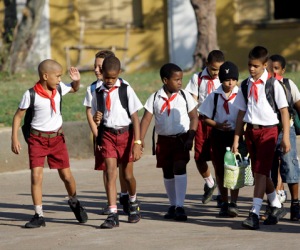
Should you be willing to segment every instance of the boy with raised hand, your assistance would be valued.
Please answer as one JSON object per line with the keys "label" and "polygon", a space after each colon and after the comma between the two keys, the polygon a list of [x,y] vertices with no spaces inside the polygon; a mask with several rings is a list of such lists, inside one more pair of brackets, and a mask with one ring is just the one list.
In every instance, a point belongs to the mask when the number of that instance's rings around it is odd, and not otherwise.
{"label": "boy with raised hand", "polygon": [[186,193],[187,183],[186,166],[190,159],[189,150],[191,150],[198,123],[198,118],[196,109],[197,103],[188,92],[182,89],[182,79],[183,73],[180,67],[171,63],[167,63],[161,67],[160,72],[161,79],[163,83],[163,87],[155,93],[152,94],[146,102],[144,115],[141,121],[141,135],[142,145],[144,145],[144,139],[148,128],[153,116],[155,116],[155,130],[158,135],[157,146],[156,151],[157,167],[162,168],[165,188],[170,204],[168,211],[163,218],[168,219],[174,219],[178,221],[187,221],[187,216],[184,209],[184,202]]}
{"label": "boy with raised hand", "polygon": [[[287,183],[290,191],[291,197],[290,216],[290,220],[295,221],[299,221],[299,203],[298,196],[300,172],[299,163],[297,155],[297,147],[295,127],[293,122],[291,122],[290,131],[290,135],[291,151],[285,154],[281,153],[280,144],[284,132],[280,131],[278,138],[275,154],[274,162],[272,170],[272,179],[276,187],[277,185],[277,177],[282,176],[281,177],[283,183]],[[285,73],[285,68],[286,62],[284,57],[276,54],[271,56],[270,57],[272,70],[277,80],[281,82],[290,93],[292,98],[293,105],[299,115],[300,113],[300,94],[299,90],[296,85],[292,80],[287,78],[283,78],[283,74]],[[280,175],[278,175],[278,169],[280,169]],[[281,191],[285,192],[284,190]]]}
{"label": "boy with raised hand", "polygon": [[[107,191],[107,186],[106,171],[105,164],[103,164],[103,159],[101,158],[101,154],[96,146],[95,139],[97,136],[97,126],[93,119],[91,112],[92,101],[93,95],[96,89],[100,87],[103,83],[103,77],[101,71],[103,62],[105,58],[111,56],[116,56],[113,52],[109,50],[103,50],[96,53],[95,57],[94,66],[94,72],[97,80],[87,87],[86,95],[83,104],[86,108],[86,114],[89,125],[91,130],[93,134],[94,152],[95,160],[95,170],[103,171],[103,181],[106,193]],[[129,196],[126,188],[126,184],[121,170],[121,164],[119,167],[119,176],[121,191],[119,198],[120,203],[123,207],[123,211],[128,214],[128,204]],[[107,215],[110,213],[107,205],[103,210],[102,214]]]}
{"label": "boy with raised hand", "polygon": [[[71,67],[69,73],[72,80],[72,84],[65,84],[61,82],[62,67],[58,62],[48,59],[41,62],[38,67],[39,80],[33,88],[35,97],[34,96],[33,117],[31,124],[30,136],[28,139],[28,149],[31,174],[31,193],[34,206],[35,215],[29,222],[25,224],[25,228],[37,228],[45,225],[42,203],[42,192],[43,170],[46,155],[48,163],[50,169],[57,169],[60,177],[64,183],[69,197],[68,203],[76,218],[81,223],[85,223],[88,217],[86,212],[77,198],[76,193],[76,184],[70,169],[69,158],[62,128],[62,119],[60,103],[61,97],[57,90],[59,84],[61,89],[61,95],[75,92],[79,89],[80,81],[80,74],[77,68]],[[30,104],[30,92],[28,89],[24,94],[22,99],[16,112],[13,119],[12,130],[12,151],[16,154],[20,154],[21,146],[18,137],[18,131],[23,117]]]}
{"label": "boy with raised hand", "polygon": [[[136,191],[136,181],[133,172],[133,161],[139,160],[142,154],[142,150],[140,136],[140,126],[138,112],[143,106],[132,88],[128,85],[123,83],[123,80],[119,76],[121,69],[121,63],[117,57],[107,57],[103,62],[101,72],[103,76],[103,84],[96,92],[96,97],[92,101],[92,112],[94,120],[98,125],[97,144],[106,167],[107,183],[107,194],[109,209],[110,213],[105,221],[100,226],[100,228],[109,229],[119,226],[119,220],[116,201],[117,193],[116,187],[117,169],[118,163],[122,164],[122,169],[129,195],[129,204],[128,223],[136,223],[141,219]],[[123,92],[125,86],[126,88],[126,108],[124,107]]]}
{"label": "boy with raised hand", "polygon": [[[197,168],[199,172],[205,181],[204,190],[204,194],[202,199],[202,203],[207,204],[211,199],[214,191],[217,186],[216,182],[212,176],[208,167],[207,161],[211,160],[214,165],[213,159],[211,159],[211,147],[210,136],[212,128],[204,122],[204,118],[200,113],[199,118],[198,126],[195,138],[195,146],[194,144],[195,155],[194,156]],[[192,95],[198,102],[199,108],[201,105],[208,95],[220,86],[220,82],[218,76],[219,71],[220,67],[224,62],[225,60],[223,52],[219,50],[214,50],[209,53],[207,60],[205,69],[201,73],[196,73],[192,76],[185,89],[192,94]]]}
{"label": "boy with raised hand", "polygon": [[290,152],[289,127],[290,129],[288,105],[284,90],[280,83],[275,78],[273,87],[275,95],[267,95],[266,88],[269,79],[267,70],[268,54],[267,49],[261,46],[256,46],[249,52],[248,59],[248,67],[250,75],[247,79],[242,82],[241,89],[247,88],[245,97],[241,90],[236,97],[236,106],[240,108],[237,118],[234,140],[232,148],[233,153],[238,151],[239,140],[243,133],[244,123],[247,123],[245,134],[246,143],[250,156],[255,182],[254,190],[253,205],[246,220],[243,221],[242,226],[249,229],[259,229],[259,216],[265,192],[270,203],[271,212],[264,222],[265,225],[273,225],[278,223],[279,219],[287,213],[280,202],[270,176],[278,134],[278,126],[279,121],[276,112],[269,102],[271,98],[276,104],[281,116],[281,121],[283,128],[283,138],[280,145],[283,153]]}

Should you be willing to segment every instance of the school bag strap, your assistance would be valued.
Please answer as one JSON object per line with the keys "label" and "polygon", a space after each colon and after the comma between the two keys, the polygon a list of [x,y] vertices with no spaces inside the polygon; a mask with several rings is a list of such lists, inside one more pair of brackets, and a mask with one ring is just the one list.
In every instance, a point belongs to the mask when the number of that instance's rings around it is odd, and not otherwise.
{"label": "school bag strap", "polygon": [[199,72],[198,75],[198,101],[199,99],[200,91],[200,87],[202,80],[201,76],[202,78],[202,72]]}
{"label": "school bag strap", "polygon": [[[25,140],[26,143],[28,143],[28,140],[30,136],[31,124],[32,120],[34,116],[34,111],[35,93],[34,89],[33,87],[29,89],[30,99],[30,104],[27,110],[26,111],[24,119],[24,122],[21,128],[22,130],[23,136]],[[62,109],[62,90],[60,84],[58,84],[57,87],[57,91],[59,92],[60,96],[60,113]]]}
{"label": "school bag strap", "polygon": [[214,93],[214,107],[212,115],[212,118],[210,119],[214,120],[214,119],[216,112],[217,105],[219,94],[220,93]]}

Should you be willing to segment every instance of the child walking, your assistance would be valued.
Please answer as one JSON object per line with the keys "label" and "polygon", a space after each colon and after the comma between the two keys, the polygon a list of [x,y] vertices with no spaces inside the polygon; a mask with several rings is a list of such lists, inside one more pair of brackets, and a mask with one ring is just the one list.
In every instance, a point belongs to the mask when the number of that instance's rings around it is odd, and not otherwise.
{"label": "child walking", "polygon": [[[287,100],[283,88],[276,79],[273,84],[274,92],[274,96],[267,94],[266,89],[268,81],[268,73],[266,69],[268,60],[268,53],[267,49],[261,46],[256,46],[249,52],[248,59],[248,67],[250,75],[241,85],[241,89],[236,98],[236,105],[240,108],[237,119],[234,140],[232,148],[233,152],[237,152],[239,143],[239,139],[243,132],[244,123],[247,124],[245,135],[247,147],[250,155],[255,184],[254,189],[253,205],[246,220],[243,221],[242,226],[249,229],[259,229],[259,217],[264,195],[266,192],[271,208],[271,212],[264,222],[265,225],[273,225],[278,223],[279,219],[287,213],[280,202],[270,176],[278,134],[278,125],[279,121],[276,113],[269,102],[272,98],[280,112],[283,129],[283,138],[281,142],[281,149],[284,154],[290,151],[289,130],[290,126]],[[243,88],[246,88],[246,98],[244,97]]]}
{"label": "child walking", "polygon": [[[210,172],[207,162],[211,160],[214,165],[214,161],[211,158],[211,143],[210,141],[211,127],[204,122],[204,118],[200,113],[196,136],[195,137],[195,146],[194,144],[195,155],[194,156],[197,168],[199,172],[205,181],[204,190],[204,194],[202,198],[202,203],[207,204],[212,198],[213,193],[217,185],[216,181],[215,181]],[[202,72],[194,74],[188,83],[185,89],[192,94],[192,95],[198,102],[199,108],[208,95],[220,86],[220,82],[218,76],[219,71],[220,67],[224,62],[225,60],[223,52],[219,50],[214,50],[209,53],[207,60],[206,67]]]}
{"label": "child walking", "polygon": [[[293,120],[292,118],[290,129],[290,136],[291,150],[285,154],[281,152],[280,145],[282,138],[284,132],[280,131],[277,142],[274,161],[272,171],[272,179],[275,186],[279,187],[277,191],[279,199],[285,196],[286,200],[286,191],[283,190],[283,183],[287,183],[291,195],[290,216],[290,220],[295,221],[299,221],[300,218],[299,213],[300,209],[299,200],[299,184],[300,172],[299,163],[297,155],[297,149],[296,134]],[[281,82],[290,93],[292,98],[292,102],[293,106],[298,114],[300,114],[300,94],[299,90],[294,82],[290,79],[283,77],[285,70],[286,61],[284,57],[280,55],[274,55],[270,56],[272,70],[275,75],[276,79]],[[279,179],[281,179],[281,187],[280,185]],[[280,201],[283,203],[284,199]]]}
{"label": "child walking", "polygon": [[237,84],[239,75],[237,66],[228,60],[221,65],[219,72],[219,78],[222,85],[206,98],[200,107],[199,112],[203,117],[207,125],[212,127],[211,137],[212,153],[213,157],[217,183],[221,196],[221,200],[222,202],[219,214],[221,216],[229,216],[234,217],[238,216],[239,211],[237,205],[237,201],[239,190],[240,189],[230,190],[230,204],[228,201],[228,189],[224,187],[224,156],[226,151],[226,147],[232,147],[236,120],[239,109],[234,104],[236,96],[239,90]]}
{"label": "child walking", "polygon": [[[44,162],[46,157],[50,169],[57,169],[60,177],[64,183],[69,197],[68,203],[71,209],[74,213],[77,220],[81,223],[87,222],[88,217],[86,212],[79,201],[76,195],[76,184],[70,169],[69,158],[62,128],[62,119],[60,103],[61,97],[57,90],[58,84],[61,89],[61,95],[75,92],[79,89],[80,81],[80,72],[75,68],[71,67],[69,71],[70,78],[74,81],[70,84],[61,83],[62,67],[58,62],[48,59],[41,62],[38,67],[39,80],[33,88],[35,93],[34,104],[34,113],[31,125],[30,136],[28,140],[28,150],[31,173],[31,193],[34,206],[35,215],[29,222],[25,224],[25,228],[37,228],[45,225],[42,202],[42,186]],[[11,145],[12,151],[16,154],[20,154],[21,146],[18,137],[18,131],[23,117],[30,104],[30,92],[28,89],[24,94],[22,99],[16,112],[13,119],[12,130],[12,141]]]}
{"label": "child walking", "polygon": [[[103,181],[105,190],[107,193],[107,188],[106,169],[105,165],[101,156],[101,154],[96,144],[95,138],[97,137],[97,125],[94,121],[91,111],[92,103],[92,99],[94,95],[96,89],[100,88],[103,83],[103,77],[101,71],[103,62],[105,58],[111,56],[116,56],[113,52],[109,50],[103,50],[98,52],[95,56],[94,67],[94,72],[97,80],[87,87],[86,95],[83,104],[86,108],[86,114],[89,125],[93,135],[94,150],[95,162],[95,170],[103,171]],[[127,214],[129,209],[128,204],[129,196],[127,190],[126,183],[122,174],[121,170],[122,166],[119,166],[119,176],[121,191],[119,198],[120,203],[123,207],[123,211]],[[103,209],[102,214],[107,215],[109,214],[109,210],[108,205]]]}
{"label": "child walking", "polygon": [[145,111],[141,121],[141,139],[144,146],[144,139],[148,128],[153,116],[155,116],[155,130],[158,135],[156,151],[157,167],[162,168],[165,188],[170,204],[168,211],[163,217],[167,219],[174,219],[178,221],[187,221],[187,216],[184,209],[184,202],[186,193],[187,183],[186,166],[190,158],[189,151],[191,150],[198,123],[198,118],[196,109],[197,103],[187,91],[181,89],[183,73],[180,67],[171,63],[169,63],[162,66],[160,70],[160,74],[163,85],[161,89],[151,95],[146,102],[145,106]]}
{"label": "child walking", "polygon": [[[106,220],[100,226],[100,228],[107,229],[111,229],[119,226],[119,220],[116,201],[117,193],[116,187],[117,169],[118,163],[122,164],[123,175],[126,182],[126,186],[129,194],[129,204],[128,223],[137,223],[140,219],[140,211],[136,193],[136,181],[133,172],[133,161],[139,160],[142,154],[142,150],[140,136],[140,125],[138,116],[138,112],[143,106],[132,88],[128,85],[123,83],[123,79],[118,78],[121,71],[121,65],[118,57],[108,57],[104,59],[101,71],[103,78],[103,83],[101,87],[97,89],[96,96],[92,101],[92,112],[94,120],[98,125],[97,144],[106,167],[107,189],[107,194],[109,209],[109,214]],[[124,103],[123,99],[124,95],[120,93],[125,87],[126,109],[123,107]]]}

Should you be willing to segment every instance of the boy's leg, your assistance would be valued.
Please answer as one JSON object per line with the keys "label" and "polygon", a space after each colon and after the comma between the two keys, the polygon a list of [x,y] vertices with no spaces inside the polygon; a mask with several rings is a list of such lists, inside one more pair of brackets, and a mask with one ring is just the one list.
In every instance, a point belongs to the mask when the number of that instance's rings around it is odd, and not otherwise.
{"label": "boy's leg", "polygon": [[42,200],[42,191],[43,171],[43,167],[36,167],[31,169],[31,193],[34,206],[35,214],[33,218],[27,223],[25,224],[25,228],[37,228],[43,226],[45,226],[45,222],[43,217]]}
{"label": "boy's leg", "polygon": [[84,223],[87,222],[88,218],[87,214],[85,210],[82,206],[77,198],[76,193],[76,185],[75,180],[73,176],[69,167],[67,168],[58,169],[58,172],[61,179],[63,181],[69,197],[68,203],[76,218],[80,223]]}
{"label": "boy's leg", "polygon": [[187,187],[187,183],[186,166],[187,162],[183,160],[179,161],[175,161],[173,169],[175,182],[176,204],[175,215],[174,219],[178,221],[185,221],[187,220],[187,216],[183,207],[184,207],[184,203],[186,194]]}
{"label": "boy's leg", "polygon": [[120,192],[119,198],[119,202],[123,207],[123,212],[126,214],[128,214],[129,210],[129,195],[127,189],[127,184],[124,175],[123,171],[123,167],[122,164],[119,164],[118,169],[119,167],[119,179],[121,191]]}
{"label": "boy's leg", "polygon": [[137,200],[136,189],[136,180],[133,173],[133,162],[128,162],[126,165],[125,162],[122,166],[123,175],[125,180],[129,196],[129,205],[128,222],[133,223],[137,223],[140,219],[141,218],[139,204]]}

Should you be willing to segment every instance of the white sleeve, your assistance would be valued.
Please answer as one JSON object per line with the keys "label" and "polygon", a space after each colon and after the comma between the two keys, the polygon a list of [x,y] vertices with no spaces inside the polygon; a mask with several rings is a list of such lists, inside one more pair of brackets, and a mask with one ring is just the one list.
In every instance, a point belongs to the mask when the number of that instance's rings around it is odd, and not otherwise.
{"label": "white sleeve", "polygon": [[198,96],[198,74],[193,74],[193,75],[189,81],[185,89],[187,91],[192,94],[196,96]]}
{"label": "white sleeve", "polygon": [[19,104],[19,108],[22,109],[28,109],[30,105],[30,94],[28,89],[23,95],[22,99]]}
{"label": "white sleeve", "polygon": [[295,83],[291,80],[289,78],[290,89],[291,87],[291,93],[293,100],[294,104],[300,100],[300,93],[298,88]]}

